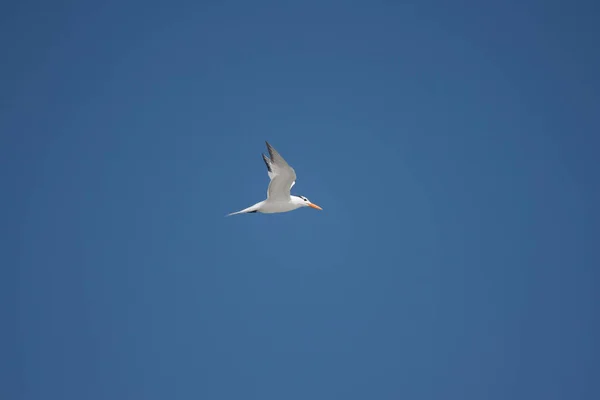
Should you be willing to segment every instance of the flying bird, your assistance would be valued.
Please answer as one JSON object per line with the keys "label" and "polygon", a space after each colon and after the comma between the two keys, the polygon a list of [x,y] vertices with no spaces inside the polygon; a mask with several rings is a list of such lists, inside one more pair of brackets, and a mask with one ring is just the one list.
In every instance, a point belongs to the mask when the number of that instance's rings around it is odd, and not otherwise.
{"label": "flying bird", "polygon": [[269,158],[263,152],[262,156],[268,171],[270,181],[267,192],[267,199],[255,204],[252,206],[242,210],[228,214],[228,216],[245,213],[279,213],[292,211],[301,207],[310,207],[315,209],[322,210],[322,208],[311,202],[307,197],[291,195],[290,190],[294,186],[296,179],[296,174],[294,170],[274,148],[266,141]]}

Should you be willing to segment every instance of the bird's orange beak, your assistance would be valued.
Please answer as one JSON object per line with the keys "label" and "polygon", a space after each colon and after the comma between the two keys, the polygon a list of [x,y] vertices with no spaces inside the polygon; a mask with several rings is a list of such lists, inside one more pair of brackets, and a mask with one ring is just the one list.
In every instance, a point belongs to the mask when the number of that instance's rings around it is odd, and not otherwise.
{"label": "bird's orange beak", "polygon": [[322,208],[315,204],[311,203],[309,203],[309,207],[319,210],[322,210]]}

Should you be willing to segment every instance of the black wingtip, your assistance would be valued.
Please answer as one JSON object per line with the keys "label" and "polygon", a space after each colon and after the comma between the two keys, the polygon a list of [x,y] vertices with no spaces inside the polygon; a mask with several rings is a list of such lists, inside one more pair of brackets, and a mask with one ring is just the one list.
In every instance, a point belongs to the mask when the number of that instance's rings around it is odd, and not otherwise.
{"label": "black wingtip", "polygon": [[265,164],[269,172],[272,172],[272,170],[268,159],[264,153],[262,153],[262,157]]}
{"label": "black wingtip", "polygon": [[274,154],[275,150],[270,144],[268,141],[265,141],[268,151],[269,155],[272,161],[274,158]]}

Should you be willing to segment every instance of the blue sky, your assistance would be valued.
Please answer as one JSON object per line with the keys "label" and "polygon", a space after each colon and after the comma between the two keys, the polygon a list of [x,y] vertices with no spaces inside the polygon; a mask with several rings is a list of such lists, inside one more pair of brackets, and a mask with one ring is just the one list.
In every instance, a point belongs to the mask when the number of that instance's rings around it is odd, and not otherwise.
{"label": "blue sky", "polygon": [[[0,116],[2,273],[1,399],[346,399],[600,399],[597,290],[600,234],[598,170],[600,83],[598,7],[591,2],[485,2],[199,1],[73,1],[45,2],[32,0],[1,6]],[[324,210],[303,209],[280,215],[223,216],[264,199],[269,178],[260,156],[267,139],[298,172],[294,193],[308,197]]]}

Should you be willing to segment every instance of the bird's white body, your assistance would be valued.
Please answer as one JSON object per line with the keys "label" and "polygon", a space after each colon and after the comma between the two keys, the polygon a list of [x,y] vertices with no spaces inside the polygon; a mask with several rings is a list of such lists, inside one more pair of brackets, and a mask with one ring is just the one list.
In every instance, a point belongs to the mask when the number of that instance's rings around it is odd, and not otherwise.
{"label": "bird's white body", "polygon": [[320,207],[312,203],[304,196],[295,196],[290,194],[291,187],[295,185],[296,175],[294,169],[290,167],[280,154],[267,142],[266,143],[270,157],[269,159],[263,154],[263,159],[267,167],[269,176],[271,180],[267,192],[267,199],[243,210],[228,214],[228,216],[244,213],[253,213],[257,212],[264,213],[279,213],[291,211],[303,207],[310,207],[321,210]]}
{"label": "bird's white body", "polygon": [[304,206],[304,202],[302,199],[295,196],[290,196],[290,201],[275,201],[267,199],[256,204],[243,210],[229,214],[229,215],[233,215],[241,213],[247,213],[258,212],[267,214],[276,213],[280,213],[285,212],[292,211],[299,208]]}

